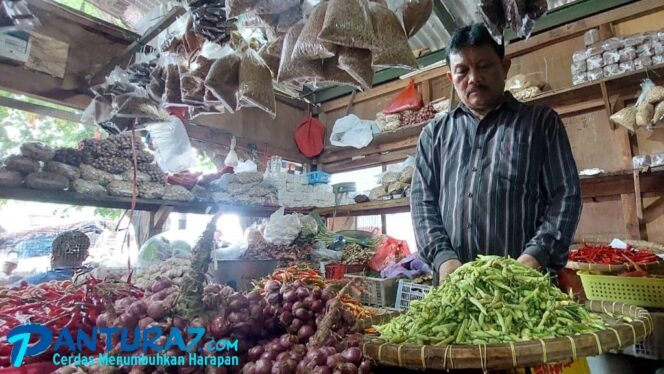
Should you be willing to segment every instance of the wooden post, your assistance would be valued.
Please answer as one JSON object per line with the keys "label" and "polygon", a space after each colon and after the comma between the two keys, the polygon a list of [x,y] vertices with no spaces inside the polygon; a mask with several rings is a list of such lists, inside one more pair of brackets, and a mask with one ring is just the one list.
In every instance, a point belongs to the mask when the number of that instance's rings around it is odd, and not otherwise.
{"label": "wooden post", "polygon": [[173,210],[173,207],[164,205],[159,208],[156,212],[150,212],[150,237],[157,234],[163,232],[163,226],[170,214]]}

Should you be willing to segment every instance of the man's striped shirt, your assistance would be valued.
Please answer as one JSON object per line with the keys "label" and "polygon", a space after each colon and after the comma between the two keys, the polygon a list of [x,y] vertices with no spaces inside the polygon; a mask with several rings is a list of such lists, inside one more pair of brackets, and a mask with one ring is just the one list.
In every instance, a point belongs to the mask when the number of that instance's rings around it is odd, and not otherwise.
{"label": "man's striped shirt", "polygon": [[442,118],[426,126],[421,133],[417,150],[416,166],[411,187],[411,212],[419,254],[437,272],[440,264],[451,259],[458,259],[463,263],[473,260],[479,254],[519,257],[523,252],[534,256],[542,266],[557,270],[563,267],[567,260],[568,250],[578,223],[581,211],[580,183],[576,166],[565,129],[558,115],[550,107],[522,104],[506,92],[503,104],[480,120],[462,103]]}

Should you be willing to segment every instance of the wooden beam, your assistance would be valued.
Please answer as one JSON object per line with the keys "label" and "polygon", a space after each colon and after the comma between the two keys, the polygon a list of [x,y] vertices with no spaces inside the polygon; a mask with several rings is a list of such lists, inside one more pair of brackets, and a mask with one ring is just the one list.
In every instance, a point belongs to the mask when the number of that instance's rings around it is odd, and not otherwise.
{"label": "wooden beam", "polygon": [[117,42],[129,44],[140,36],[135,33],[119,27],[115,25],[82,12],[65,5],[60,4],[50,0],[27,0],[30,8],[38,13],[43,12],[50,16],[56,16],[64,18],[73,23],[79,24],[85,31],[98,34],[106,38],[112,38]]}
{"label": "wooden beam", "polygon": [[177,18],[185,13],[185,9],[180,6],[175,6],[158,22],[147,30],[144,35],[141,36],[124,49],[120,55],[115,56],[105,65],[86,77],[90,85],[96,84],[100,81],[116,66],[129,59],[133,54],[146,45],[159,34],[170,26]]}
{"label": "wooden beam", "polygon": [[513,58],[531,52],[562,41],[570,39],[583,34],[587,30],[598,27],[604,24],[631,19],[643,14],[651,13],[664,8],[664,3],[660,0],[642,0],[636,2],[571,23],[532,36],[526,40],[521,41],[511,44],[506,47],[506,57]]}
{"label": "wooden beam", "polygon": [[625,223],[626,227],[626,231],[629,239],[634,239],[638,240],[642,239],[641,237],[640,224],[636,212],[637,208],[636,205],[635,196],[632,192],[631,194],[622,194],[621,199],[623,210],[623,216]]}
{"label": "wooden beam", "polygon": [[71,122],[79,123],[81,118],[81,114],[70,111],[63,110],[18,100],[0,95],[0,106],[11,108],[28,112],[34,113],[41,116],[46,116],[60,119]]}

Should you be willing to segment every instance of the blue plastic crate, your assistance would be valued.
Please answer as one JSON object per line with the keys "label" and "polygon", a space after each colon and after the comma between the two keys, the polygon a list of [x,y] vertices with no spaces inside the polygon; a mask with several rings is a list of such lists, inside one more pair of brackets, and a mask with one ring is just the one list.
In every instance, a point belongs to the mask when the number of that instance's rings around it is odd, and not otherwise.
{"label": "blue plastic crate", "polygon": [[323,172],[318,171],[314,171],[307,174],[308,180],[308,184],[312,185],[319,184],[326,184],[330,182],[330,174]]}

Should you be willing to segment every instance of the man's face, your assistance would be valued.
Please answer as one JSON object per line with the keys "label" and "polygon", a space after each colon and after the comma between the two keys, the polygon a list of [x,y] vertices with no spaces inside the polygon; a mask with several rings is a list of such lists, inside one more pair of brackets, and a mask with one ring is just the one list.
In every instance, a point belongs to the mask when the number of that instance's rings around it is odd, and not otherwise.
{"label": "man's face", "polygon": [[506,76],[510,66],[510,61],[506,59],[502,61],[494,49],[488,44],[464,48],[457,52],[450,54],[450,71],[447,75],[452,81],[458,96],[463,103],[474,111],[485,112],[494,108],[499,102],[504,90]]}

